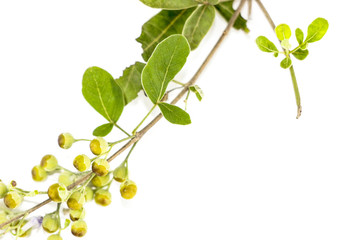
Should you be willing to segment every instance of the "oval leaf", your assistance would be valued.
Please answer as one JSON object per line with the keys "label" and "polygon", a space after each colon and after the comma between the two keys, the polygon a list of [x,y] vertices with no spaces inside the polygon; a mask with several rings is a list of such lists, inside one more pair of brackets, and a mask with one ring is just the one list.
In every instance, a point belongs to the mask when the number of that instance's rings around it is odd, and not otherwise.
{"label": "oval leaf", "polygon": [[277,37],[280,41],[282,41],[286,39],[290,39],[291,35],[291,30],[289,26],[285,24],[281,24],[277,26],[275,30]]}
{"label": "oval leaf", "polygon": [[[234,1],[230,1],[217,4],[215,7],[216,9],[220,14],[226,21],[229,21],[234,13],[235,13],[235,9],[233,7],[233,3]],[[245,32],[249,32],[249,30],[247,27],[247,21],[240,15],[239,15],[236,20],[233,26],[235,29],[239,30],[241,29],[245,31]]]}
{"label": "oval leaf", "polygon": [[169,37],[163,41],[157,46],[145,67],[142,73],[141,80],[142,78],[142,85],[147,95],[154,104],[158,103],[163,97],[167,87],[169,83],[183,67],[190,52],[190,48],[188,43],[185,37],[181,35],[176,34]]}
{"label": "oval leaf", "polygon": [[191,92],[195,93],[196,96],[199,101],[201,101],[204,95],[202,89],[197,85],[193,85],[195,86],[191,86],[189,87],[190,91],[193,91]]}
{"label": "oval leaf", "polygon": [[302,50],[301,48],[296,51],[297,52],[292,53],[293,56],[299,60],[303,60],[308,56],[309,52],[308,50]]}
{"label": "oval leaf", "polygon": [[272,52],[277,53],[278,51],[278,50],[274,44],[275,43],[273,43],[265,37],[263,36],[261,36],[256,39],[256,43],[260,50],[266,52]]}
{"label": "oval leaf", "polygon": [[168,121],[174,124],[185,125],[187,125],[191,123],[191,120],[189,114],[182,109],[178,107],[177,106],[162,102],[158,104],[163,115]]}
{"label": "oval leaf", "polygon": [[304,39],[304,35],[303,31],[299,28],[297,28],[295,32],[296,38],[299,44],[302,44]]}
{"label": "oval leaf", "polygon": [[115,123],[119,118],[123,110],[124,106],[124,98],[123,93],[121,89],[116,83],[111,75],[106,71],[98,67],[91,67],[86,70],[83,76],[82,87],[82,92],[84,97],[89,104],[106,119],[111,123]]}
{"label": "oval leaf", "polygon": [[190,8],[198,5],[199,4],[198,1],[194,0],[140,0],[141,2],[150,7],[154,8],[158,8],[171,10],[182,9]]}
{"label": "oval leaf", "polygon": [[99,137],[104,137],[110,133],[113,128],[114,124],[110,123],[106,123],[108,124],[104,124],[98,127],[93,131],[93,135]]}
{"label": "oval leaf", "polygon": [[126,105],[137,97],[140,90],[142,90],[141,79],[141,75],[142,71],[145,66],[145,64],[140,62],[137,62],[133,65],[132,65],[124,70],[123,74],[120,78],[116,80],[116,83],[120,86],[123,91],[125,99],[125,105]]}
{"label": "oval leaf", "polygon": [[188,18],[195,9],[195,8],[179,10],[163,10],[153,17],[147,22],[142,26],[142,32],[140,37],[135,40],[142,44],[143,52],[142,56],[145,61],[148,61],[152,53],[157,45],[166,38],[174,34],[181,34],[185,23]]}
{"label": "oval leaf", "polygon": [[290,58],[286,58],[282,60],[280,64],[281,67],[285,69],[289,68],[292,64],[292,62]]}
{"label": "oval leaf", "polygon": [[184,27],[183,31],[183,35],[187,38],[189,43],[192,50],[196,49],[211,27],[214,21],[215,17],[215,10],[214,6],[210,5],[202,5],[195,10],[187,20]]}
{"label": "oval leaf", "polygon": [[307,37],[305,41],[306,42],[310,43],[318,41],[325,35],[328,29],[329,25],[327,20],[323,18],[317,18],[309,25],[308,30]]}

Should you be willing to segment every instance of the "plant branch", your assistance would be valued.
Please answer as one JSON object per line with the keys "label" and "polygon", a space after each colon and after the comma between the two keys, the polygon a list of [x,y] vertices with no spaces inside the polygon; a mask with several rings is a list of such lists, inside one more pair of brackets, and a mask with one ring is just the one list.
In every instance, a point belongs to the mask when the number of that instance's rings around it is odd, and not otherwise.
{"label": "plant branch", "polygon": [[[171,104],[175,104],[187,93],[189,86],[191,86],[195,83],[214,55],[219,48],[223,41],[226,37],[233,26],[241,10],[244,5],[245,1],[241,1],[238,7],[229,21],[227,26],[218,40],[202,64],[194,75],[184,86],[182,90],[171,102]],[[149,123],[141,130],[138,132],[136,132],[134,137],[107,159],[108,162],[110,162],[116,158],[128,148],[137,142],[162,118],[162,114],[160,113]],[[53,201],[50,199],[48,199],[29,209],[15,217],[4,223],[0,224],[0,229],[9,224],[29,214]],[[74,189],[75,187],[84,183],[93,175],[90,173],[79,179],[72,184],[67,187],[68,191]]]}

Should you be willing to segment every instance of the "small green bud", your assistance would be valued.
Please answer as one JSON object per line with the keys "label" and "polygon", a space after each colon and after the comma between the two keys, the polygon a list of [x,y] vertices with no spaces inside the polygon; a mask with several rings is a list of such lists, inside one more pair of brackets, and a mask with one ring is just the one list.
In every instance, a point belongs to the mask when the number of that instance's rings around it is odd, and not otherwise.
{"label": "small green bud", "polygon": [[72,193],[67,202],[67,206],[71,209],[74,210],[78,210],[82,209],[83,205],[85,202],[85,198],[84,194],[83,194],[79,191],[74,191],[76,192]]}
{"label": "small green bud", "polygon": [[65,185],[66,186],[68,186],[72,184],[75,180],[75,175],[69,172],[65,171],[60,174],[58,178],[58,182]]}
{"label": "small green bud", "polygon": [[48,175],[46,171],[39,165],[32,167],[32,172],[31,170],[33,180],[39,182],[46,180]]}
{"label": "small green bud", "polygon": [[104,176],[98,176],[96,175],[91,181],[92,184],[96,187],[102,187],[106,185],[109,182],[110,178],[110,174],[108,174]]}
{"label": "small green bud", "polygon": [[128,179],[128,171],[127,167],[126,167],[122,165],[118,167],[114,170],[113,175],[114,180],[118,182],[123,182]]}
{"label": "small green bud", "polygon": [[69,149],[75,141],[75,140],[71,134],[69,133],[63,133],[59,135],[58,140],[58,144],[61,148],[65,149]]}
{"label": "small green bud", "polygon": [[107,144],[106,140],[101,137],[98,137],[94,139],[90,142],[90,148],[93,154],[95,155],[99,155],[107,151],[108,147],[108,142]]}
{"label": "small green bud", "polygon": [[70,219],[73,221],[77,221],[81,219],[84,219],[85,217],[85,209],[83,208],[79,210],[70,210]]}
{"label": "small green bud", "polygon": [[58,166],[58,162],[55,156],[48,154],[49,155],[45,155],[42,159],[40,165],[42,168],[49,172],[54,171]]}
{"label": "small green bud", "polygon": [[80,220],[73,222],[73,223],[71,227],[71,231],[74,236],[78,237],[82,237],[86,234],[87,230],[87,226],[86,222],[82,220]]}
{"label": "small green bud", "polygon": [[65,185],[63,184],[56,183],[52,185],[48,188],[48,195],[51,200],[55,202],[62,202],[66,199],[68,195],[68,191]]}
{"label": "small green bud", "polygon": [[73,164],[76,169],[81,172],[83,172],[87,170],[90,166],[91,165],[91,161],[89,157],[83,154],[81,155],[79,155],[74,159]]}
{"label": "small green bud", "polygon": [[109,191],[101,189],[100,189],[95,192],[95,202],[100,205],[103,206],[109,206],[107,205],[111,204],[111,193]]}
{"label": "small green bud", "polygon": [[56,214],[52,213],[50,214],[46,214],[43,219],[42,226],[45,231],[49,233],[53,233],[57,231],[60,227],[60,223],[58,218]]}
{"label": "small green bud", "polygon": [[137,191],[137,187],[135,183],[136,182],[134,182],[130,180],[126,180],[128,181],[123,182],[120,187],[120,191],[121,195],[124,199],[131,199],[135,196]]}
{"label": "small green bud", "polygon": [[1,181],[0,182],[0,199],[1,199],[5,196],[8,191],[8,189],[6,185]]}
{"label": "small green bud", "polygon": [[109,163],[104,159],[98,159],[94,161],[92,165],[92,170],[96,175],[100,176],[104,176],[108,174],[110,167]]}
{"label": "small green bud", "polygon": [[54,235],[50,235],[47,239],[48,240],[63,240],[61,236],[58,234],[52,234]]}
{"label": "small green bud", "polygon": [[14,209],[20,206],[23,200],[23,196],[19,194],[19,193],[15,191],[11,191],[6,194],[4,198],[4,203],[6,206],[7,207],[11,209]]}

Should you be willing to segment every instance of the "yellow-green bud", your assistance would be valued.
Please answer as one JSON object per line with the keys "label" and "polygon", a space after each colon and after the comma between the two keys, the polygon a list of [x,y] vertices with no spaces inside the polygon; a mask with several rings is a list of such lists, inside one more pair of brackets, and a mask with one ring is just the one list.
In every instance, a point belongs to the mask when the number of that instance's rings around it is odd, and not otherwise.
{"label": "yellow-green bud", "polygon": [[85,202],[85,196],[79,191],[75,191],[77,192],[72,193],[67,202],[67,205],[70,209],[75,210],[80,210]]}
{"label": "yellow-green bud", "polygon": [[69,149],[75,141],[75,140],[71,134],[69,133],[63,133],[59,135],[58,140],[58,144],[61,148],[65,149]]}
{"label": "yellow-green bud", "polygon": [[90,166],[91,165],[91,161],[89,157],[83,154],[81,155],[79,155],[74,159],[73,164],[76,169],[81,172],[83,172],[87,170]]}
{"label": "yellow-green bud", "polygon": [[42,159],[40,165],[42,168],[49,172],[54,171],[58,166],[58,162],[55,156],[48,154],[49,155],[45,155]]}
{"label": "yellow-green bud", "polygon": [[56,214],[50,213],[52,214],[46,214],[43,219],[42,226],[45,231],[49,233],[53,233],[57,231],[60,227],[60,223],[58,218]]}
{"label": "yellow-green bud", "polygon": [[92,184],[96,187],[102,187],[106,185],[109,182],[110,178],[110,174],[108,174],[104,176],[98,176],[96,175],[91,181]]}
{"label": "yellow-green bud", "polygon": [[94,196],[94,194],[93,190],[89,187],[87,186],[85,189],[85,201],[88,202],[92,201]]}
{"label": "yellow-green bud", "polygon": [[110,167],[109,163],[104,159],[98,159],[94,161],[92,165],[92,170],[96,175],[100,176],[104,176],[108,174]]}
{"label": "yellow-green bud", "polygon": [[84,219],[85,217],[85,209],[83,208],[79,210],[70,210],[70,219],[73,221],[77,221],[81,219]]}
{"label": "yellow-green bud", "polygon": [[120,166],[118,167],[114,170],[113,175],[114,180],[119,182],[123,182],[128,179],[128,171],[127,167],[123,166]]}
{"label": "yellow-green bud", "polygon": [[52,234],[54,235],[50,235],[47,239],[48,240],[63,240],[61,236],[57,234]]}
{"label": "yellow-green bud", "polygon": [[34,181],[38,181],[38,182],[46,180],[48,175],[46,171],[39,165],[33,167],[31,173],[32,173],[32,177]]}
{"label": "yellow-green bud", "polygon": [[72,184],[75,180],[75,175],[69,172],[65,171],[60,174],[58,178],[58,182],[65,185],[66,186],[68,186]]}
{"label": "yellow-green bud", "polygon": [[62,202],[66,199],[68,195],[68,191],[65,185],[63,184],[56,183],[52,185],[48,188],[48,195],[51,200],[55,202]]}
{"label": "yellow-green bud", "polygon": [[8,189],[6,185],[1,181],[0,182],[0,199],[1,199],[5,196],[8,191]]}
{"label": "yellow-green bud", "polygon": [[108,191],[101,189],[100,189],[95,192],[95,202],[100,205],[103,206],[109,206],[107,205],[111,204],[111,193]]}
{"label": "yellow-green bud", "polygon": [[82,237],[86,234],[87,230],[87,226],[86,222],[82,220],[80,220],[73,222],[73,223],[71,227],[71,231],[74,236],[78,237]]}
{"label": "yellow-green bud", "polygon": [[102,137],[98,137],[94,139],[90,142],[90,148],[93,154],[95,155],[99,155],[107,151],[108,147],[108,144],[105,139],[101,138]]}
{"label": "yellow-green bud", "polygon": [[6,194],[4,198],[4,203],[6,206],[7,207],[11,209],[14,209],[20,206],[23,200],[23,196],[19,194],[19,193],[15,191],[11,191]]}
{"label": "yellow-green bud", "polygon": [[134,182],[130,180],[126,180],[128,181],[123,182],[120,187],[120,191],[121,195],[124,199],[131,199],[135,196],[137,191],[137,187],[135,183],[136,182]]}

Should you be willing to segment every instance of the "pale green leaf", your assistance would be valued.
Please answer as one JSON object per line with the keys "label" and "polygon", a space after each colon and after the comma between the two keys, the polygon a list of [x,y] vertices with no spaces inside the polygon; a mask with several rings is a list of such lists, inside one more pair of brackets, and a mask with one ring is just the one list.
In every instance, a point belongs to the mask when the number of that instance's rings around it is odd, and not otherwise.
{"label": "pale green leaf", "polygon": [[308,48],[308,44],[309,43],[305,42],[299,47],[303,50],[306,50]]}
{"label": "pale green leaf", "polygon": [[204,95],[202,89],[197,85],[193,85],[195,86],[190,86],[189,88],[191,92],[192,90],[193,94],[194,92],[199,101],[201,101]]}
{"label": "pale green leaf", "polygon": [[192,50],[196,49],[211,27],[214,21],[215,17],[215,10],[214,6],[210,5],[202,5],[195,10],[187,20],[184,26],[183,33],[183,35],[187,38],[189,43]]}
{"label": "pale green leaf", "polygon": [[290,39],[291,35],[291,30],[289,26],[285,24],[281,24],[277,26],[275,30],[277,37],[280,41],[282,41],[286,39]]}
{"label": "pale green leaf", "polygon": [[302,50],[301,48],[296,51],[297,52],[292,53],[293,56],[299,60],[303,60],[308,56],[309,52],[308,50]]}
{"label": "pale green leaf", "polygon": [[290,58],[286,58],[282,60],[280,64],[281,67],[285,69],[289,68],[292,64],[292,62]]}
{"label": "pale green leaf", "polygon": [[323,18],[317,18],[310,24],[308,28],[307,37],[304,41],[310,43],[318,41],[323,38],[323,37],[326,33],[328,29],[329,25],[327,20]]}
{"label": "pale green leaf", "polygon": [[158,104],[163,115],[168,121],[174,124],[185,125],[187,125],[191,123],[191,120],[189,114],[182,109],[178,107],[177,106],[162,102]]}
{"label": "pale green leaf", "polygon": [[266,52],[270,52],[277,53],[278,51],[278,50],[274,44],[275,43],[273,43],[265,37],[264,36],[260,36],[256,39],[256,43],[260,50]]}
{"label": "pale green leaf", "polygon": [[148,61],[157,44],[166,38],[174,34],[181,34],[183,30],[184,25],[187,19],[196,8],[190,8],[192,9],[176,10],[163,10],[153,17],[142,26],[142,32],[140,37],[135,40],[142,44],[143,52],[142,56],[145,61]]}
{"label": "pale green leaf", "polygon": [[303,43],[304,39],[304,35],[303,31],[299,28],[297,28],[295,32],[296,38],[299,44],[299,45]]}
{"label": "pale green leaf", "polygon": [[82,92],[84,97],[90,105],[106,119],[111,123],[115,123],[119,118],[123,110],[124,106],[124,98],[123,93],[121,89],[110,74],[104,70],[98,67],[91,67],[86,70],[83,77],[82,86]]}
{"label": "pale green leaf", "polygon": [[145,63],[137,62],[133,65],[132,65],[124,70],[123,75],[118,79],[116,79],[117,84],[120,86],[123,91],[125,99],[125,104],[127,104],[136,98],[137,98],[138,94],[139,91],[142,90],[141,79],[141,73],[144,67],[145,67]]}
{"label": "pale green leaf", "polygon": [[[235,9],[233,7],[233,3],[234,1],[233,0],[231,1],[223,2],[216,5],[215,8],[226,21],[229,21],[234,13],[235,13]],[[238,30],[242,29],[243,30],[246,32],[249,32],[249,28],[248,30],[246,23],[248,22],[240,15],[239,15],[236,20],[233,27]]]}
{"label": "pale green leaf", "polygon": [[221,1],[218,0],[202,0],[203,3],[206,4],[216,5],[217,4]]}
{"label": "pale green leaf", "polygon": [[168,85],[170,81],[172,81],[176,75],[183,67],[190,52],[190,47],[186,39],[183,35],[176,34],[169,37],[164,40],[157,46],[145,67],[143,70],[141,78],[142,80],[142,85],[147,95],[154,104],[158,103],[164,95]]}
{"label": "pale green leaf", "polygon": [[198,5],[199,3],[198,1],[194,0],[140,0],[141,2],[150,7],[154,8],[158,8],[171,10],[184,9],[193,7]]}
{"label": "pale green leaf", "polygon": [[285,39],[281,41],[281,44],[282,48],[287,49],[285,50],[290,50],[291,49],[291,45],[288,39]]}
{"label": "pale green leaf", "polygon": [[104,124],[98,127],[93,131],[93,135],[99,137],[104,137],[110,133],[113,128],[114,124],[112,123],[106,123],[108,124]]}

